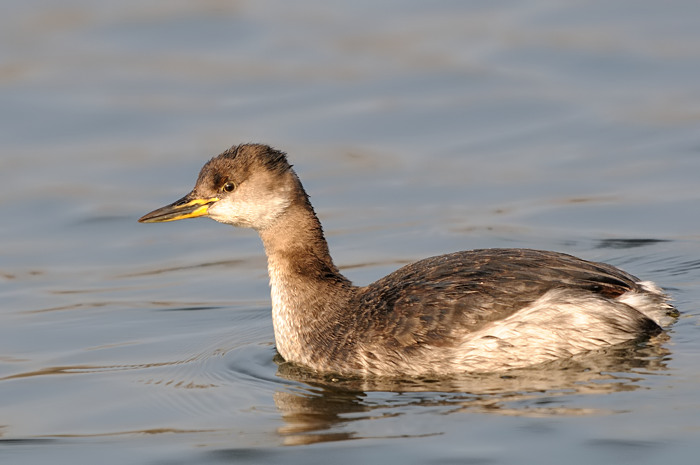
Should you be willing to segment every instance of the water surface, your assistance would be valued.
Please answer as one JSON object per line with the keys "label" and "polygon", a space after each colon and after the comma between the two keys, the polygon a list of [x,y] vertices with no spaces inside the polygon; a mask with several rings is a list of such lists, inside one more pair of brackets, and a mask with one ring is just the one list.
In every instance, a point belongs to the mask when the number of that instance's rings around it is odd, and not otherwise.
{"label": "water surface", "polygon": [[[0,459],[5,463],[375,463],[688,463],[697,457],[700,426],[699,310],[700,98],[700,5],[691,1],[551,2],[283,2],[107,2],[35,0],[9,3],[0,22],[0,187]],[[668,289],[683,316],[665,336],[640,344],[629,344],[543,368],[449,380],[416,380],[397,383],[357,382],[310,376],[275,360],[263,247],[254,233],[203,220],[157,225],[136,224],[137,217],[188,192],[202,163],[234,143],[262,141],[288,152],[323,222],[335,261],[354,282],[366,284],[410,261],[442,253],[478,247],[529,247],[558,250],[614,264]]]}

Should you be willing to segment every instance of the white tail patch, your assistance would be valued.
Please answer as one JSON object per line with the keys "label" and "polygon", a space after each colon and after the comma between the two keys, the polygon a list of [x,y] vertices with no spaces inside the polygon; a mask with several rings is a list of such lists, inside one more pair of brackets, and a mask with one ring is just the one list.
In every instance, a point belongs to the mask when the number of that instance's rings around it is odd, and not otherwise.
{"label": "white tail patch", "polygon": [[662,327],[667,327],[676,320],[672,312],[673,307],[669,303],[670,299],[668,295],[664,293],[662,289],[654,283],[650,281],[644,281],[636,283],[642,288],[644,292],[630,291],[615,299],[635,309]]}

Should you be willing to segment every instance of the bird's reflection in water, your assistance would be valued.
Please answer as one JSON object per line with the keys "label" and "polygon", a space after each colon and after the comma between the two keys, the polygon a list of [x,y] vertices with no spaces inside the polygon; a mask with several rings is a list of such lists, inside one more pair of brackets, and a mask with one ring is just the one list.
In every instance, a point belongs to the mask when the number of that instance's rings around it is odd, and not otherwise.
{"label": "bird's reflection in water", "polygon": [[309,388],[295,392],[276,391],[274,399],[285,423],[278,431],[287,446],[361,438],[349,425],[356,421],[400,416],[424,407],[439,408],[441,414],[461,412],[495,413],[502,415],[527,416],[575,416],[612,413],[614,411],[569,406],[570,402],[565,396],[593,394],[598,395],[640,389],[643,378],[666,371],[671,352],[662,344],[668,338],[664,334],[644,343],[632,342],[536,367],[494,374],[474,374],[442,379],[383,380],[379,379],[345,379],[315,374],[279,359],[278,375],[288,380],[303,383]]}

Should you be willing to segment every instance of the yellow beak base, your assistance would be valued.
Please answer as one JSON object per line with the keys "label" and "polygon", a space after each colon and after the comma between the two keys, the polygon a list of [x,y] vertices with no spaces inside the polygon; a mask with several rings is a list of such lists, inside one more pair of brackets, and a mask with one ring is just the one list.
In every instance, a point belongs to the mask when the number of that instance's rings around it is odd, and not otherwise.
{"label": "yellow beak base", "polygon": [[189,218],[193,218],[207,215],[209,206],[220,199],[216,197],[206,199],[196,198],[191,193],[181,199],[171,204],[155,210],[141,217],[138,221],[144,223],[154,223],[174,221]]}

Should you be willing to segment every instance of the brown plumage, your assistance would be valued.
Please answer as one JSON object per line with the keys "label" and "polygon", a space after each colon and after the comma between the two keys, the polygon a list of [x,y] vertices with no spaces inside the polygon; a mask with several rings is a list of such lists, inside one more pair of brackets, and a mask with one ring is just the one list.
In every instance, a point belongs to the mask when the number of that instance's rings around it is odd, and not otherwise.
{"label": "brown plumage", "polygon": [[283,153],[261,144],[237,145],[209,161],[202,169],[194,189],[179,201],[143,216],[141,222],[160,222],[205,215],[223,223],[253,228],[259,231],[268,259],[272,299],[273,324],[278,351],[286,360],[320,371],[346,375],[395,377],[451,374],[463,372],[505,370],[539,363],[657,333],[670,321],[673,310],[662,290],[611,265],[586,261],[562,253],[524,249],[489,249],[460,252],[425,259],[402,268],[363,288],[352,285],[333,264],[320,224],[307,195]]}

